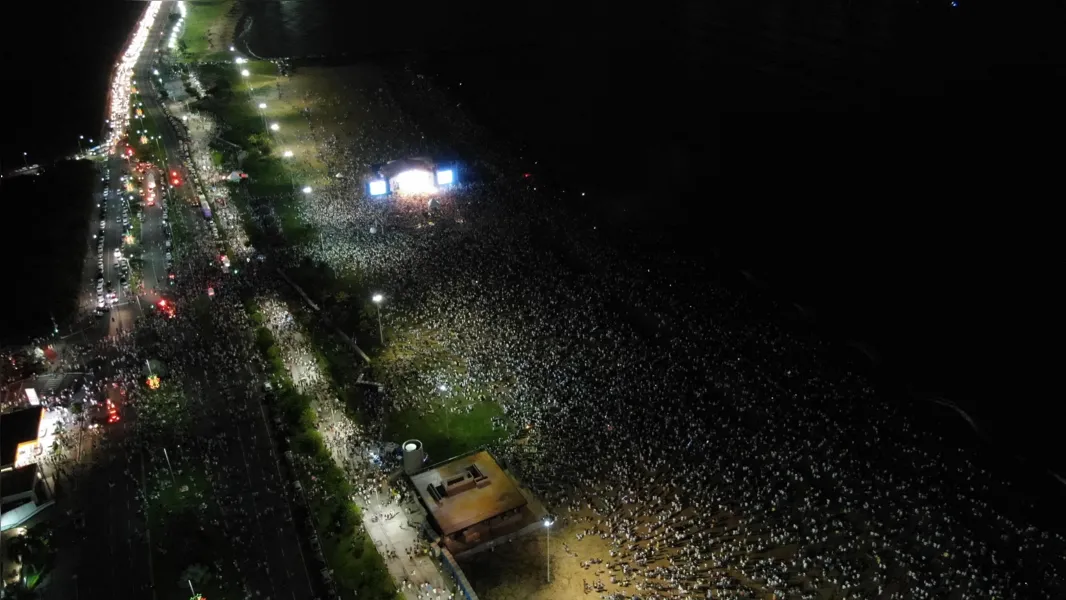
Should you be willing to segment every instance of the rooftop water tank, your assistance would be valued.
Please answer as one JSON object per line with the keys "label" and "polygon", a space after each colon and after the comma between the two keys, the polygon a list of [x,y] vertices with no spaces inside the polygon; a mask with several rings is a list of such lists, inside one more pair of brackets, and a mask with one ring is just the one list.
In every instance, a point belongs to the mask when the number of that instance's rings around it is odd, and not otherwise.
{"label": "rooftop water tank", "polygon": [[422,443],[418,440],[407,440],[402,444],[403,460],[404,469],[407,474],[411,474],[421,470],[425,455]]}

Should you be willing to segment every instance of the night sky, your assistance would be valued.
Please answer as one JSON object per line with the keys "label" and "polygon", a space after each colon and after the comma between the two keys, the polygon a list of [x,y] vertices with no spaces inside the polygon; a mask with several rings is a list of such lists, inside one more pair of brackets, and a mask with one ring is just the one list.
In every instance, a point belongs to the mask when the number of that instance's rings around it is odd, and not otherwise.
{"label": "night sky", "polygon": [[[467,80],[461,98],[482,121],[538,158],[544,177],[559,186],[591,191],[575,211],[598,214],[635,244],[670,244],[678,251],[749,270],[774,285],[776,295],[814,307],[825,335],[870,342],[914,390],[940,391],[996,426],[995,434],[1034,455],[1054,449],[1055,396],[1044,387],[1054,366],[1046,348],[1054,345],[1055,222],[1062,103],[1061,13],[992,12],[970,2],[880,2],[853,16],[841,34],[828,25],[841,14],[838,4],[775,3],[772,10],[746,2],[672,3],[627,12],[601,7],[577,12],[561,6],[511,13],[501,9],[458,11],[447,40],[384,39],[420,55],[443,81]],[[21,164],[21,151],[43,160],[75,150],[77,135],[99,136],[109,67],[141,7],[137,1],[64,5],[20,4],[3,18],[4,88],[0,155],[5,169]],[[14,219],[32,226],[6,229],[4,255],[19,261],[39,250],[33,211]],[[4,203],[25,203],[3,186]],[[16,291],[18,303],[33,297]]]}

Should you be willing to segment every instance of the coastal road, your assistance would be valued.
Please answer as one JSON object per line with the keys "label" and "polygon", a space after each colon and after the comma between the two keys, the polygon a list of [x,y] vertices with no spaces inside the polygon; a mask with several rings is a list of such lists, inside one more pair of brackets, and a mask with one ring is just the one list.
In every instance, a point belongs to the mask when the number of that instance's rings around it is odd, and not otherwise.
{"label": "coastal road", "polygon": [[[86,476],[79,478],[79,488],[72,492],[85,526],[72,534],[80,538],[73,543],[78,550],[76,589],[75,598],[154,598],[152,583],[154,575],[150,565],[151,550],[146,539],[146,525],[140,509],[139,495],[143,493],[141,453],[129,451],[124,442],[136,416],[124,404],[120,388],[113,388],[108,392],[118,400],[123,418],[119,423],[104,425],[105,435],[95,437],[97,443],[107,445],[92,452]],[[111,192],[99,201],[106,209],[104,218],[103,278],[113,284],[118,299],[97,333],[112,336],[131,331],[144,310],[144,304],[157,298],[153,293],[135,294],[136,290],[122,290],[120,264],[116,264],[115,250],[123,251],[123,238],[126,232],[121,220],[130,200],[121,178],[130,171],[130,164],[119,154],[107,158],[106,170],[110,171],[106,184]],[[147,289],[158,285],[160,277],[165,278],[161,207],[145,207],[140,246],[144,251],[144,278]],[[148,64],[155,59],[150,46],[142,55],[138,65]],[[166,28],[165,19],[160,15],[152,33],[156,36]],[[101,216],[97,212],[92,229],[97,230]],[[70,593],[61,593],[61,597],[70,598]],[[95,302],[95,280],[92,294]]]}
{"label": "coastal road", "polygon": [[[241,536],[241,574],[253,589],[265,597],[311,600],[316,595],[304,554],[303,541],[291,515],[286,486],[272,442],[273,437],[256,385],[261,376],[234,365],[248,366],[255,351],[243,330],[232,330],[239,321],[231,317],[211,327],[203,322],[190,322],[194,317],[181,313],[172,325],[176,328],[192,327],[184,333],[189,345],[181,351],[195,357],[196,367],[186,369],[183,384],[199,408],[197,418],[209,431],[196,439],[217,441],[225,446],[225,451],[211,450],[222,471],[215,476],[213,497],[227,516],[226,523]],[[161,146],[168,160],[164,168],[181,170],[186,184],[170,189],[169,218],[189,223],[190,248],[175,248],[181,262],[196,261],[213,262],[215,243],[199,212],[194,179],[183,159],[182,141],[169,122],[153,85],[141,85],[144,117],[160,135]],[[142,234],[144,249],[144,278],[146,287],[166,288],[161,201],[156,207],[146,208]],[[155,44],[163,44],[154,31],[141,59],[133,71],[138,83],[152,81]],[[225,351],[232,347],[243,355],[236,360]],[[203,285],[203,282],[177,281],[177,285]],[[165,15],[161,15],[158,23],[165,23]]]}

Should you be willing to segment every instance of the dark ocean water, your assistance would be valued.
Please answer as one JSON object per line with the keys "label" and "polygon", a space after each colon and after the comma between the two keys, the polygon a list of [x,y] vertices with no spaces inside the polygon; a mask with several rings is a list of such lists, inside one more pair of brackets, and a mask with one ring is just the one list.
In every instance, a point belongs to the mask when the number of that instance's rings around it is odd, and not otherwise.
{"label": "dark ocean water", "polygon": [[944,2],[670,2],[626,10],[610,4],[503,6],[499,3],[352,5],[317,0],[249,2],[248,46],[259,56],[348,55],[351,60],[413,61],[468,108],[472,116],[514,147],[537,177],[571,194],[575,212],[596,215],[626,243],[655,252],[667,249],[750,272],[784,300],[805,305],[825,334],[872,349],[881,366],[875,371],[900,393],[942,394],[976,417],[1001,446],[1044,465],[1066,466],[1056,447],[1056,408],[1045,388],[1053,369],[1042,345],[1050,313],[1054,230],[1034,193],[1054,176],[1056,156],[1031,141],[1030,133],[1063,131],[1056,106],[1063,99],[1054,34],[1063,17],[1057,12],[992,14],[988,5]]}
{"label": "dark ocean water", "polygon": [[80,2],[62,6],[62,18],[57,18],[55,5],[48,3],[16,3],[5,8],[4,18],[0,20],[0,46],[3,52],[3,92],[0,96],[5,117],[0,123],[0,154],[5,169],[23,166],[22,152],[29,152],[29,162],[47,163],[78,151],[78,135],[98,140],[104,124],[106,97],[112,65],[120,54],[134,23],[144,9],[146,3],[107,0],[100,2]]}
{"label": "dark ocean water", "polygon": [[144,6],[144,2],[105,1],[57,6],[51,3],[16,3],[5,7],[0,24],[0,45],[2,49],[0,143],[0,157],[4,171],[20,168],[25,163],[47,165],[50,171],[38,178],[5,179],[0,186],[4,231],[0,238],[0,252],[4,257],[5,292],[0,298],[0,345],[25,342],[29,337],[52,333],[52,315],[64,327],[74,304],[73,293],[88,244],[90,196],[95,181],[86,165],[52,163],[79,150],[79,135],[98,143],[104,124],[110,71]]}

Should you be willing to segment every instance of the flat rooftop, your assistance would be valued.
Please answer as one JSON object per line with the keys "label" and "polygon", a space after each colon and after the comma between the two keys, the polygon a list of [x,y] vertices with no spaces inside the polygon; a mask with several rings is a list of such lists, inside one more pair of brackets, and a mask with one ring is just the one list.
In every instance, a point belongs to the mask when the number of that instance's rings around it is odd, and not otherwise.
{"label": "flat rooftop", "polygon": [[410,476],[411,481],[441,532],[445,536],[458,532],[499,515],[526,505],[527,501],[510,478],[487,451],[480,451],[429,468]]}
{"label": "flat rooftop", "polygon": [[9,465],[15,463],[18,447],[21,443],[37,440],[42,416],[44,411],[43,407],[32,407],[0,415],[0,465]]}
{"label": "flat rooftop", "polygon": [[26,493],[31,491],[36,482],[37,469],[37,465],[34,464],[1,473],[0,474],[0,488],[5,497]]}

